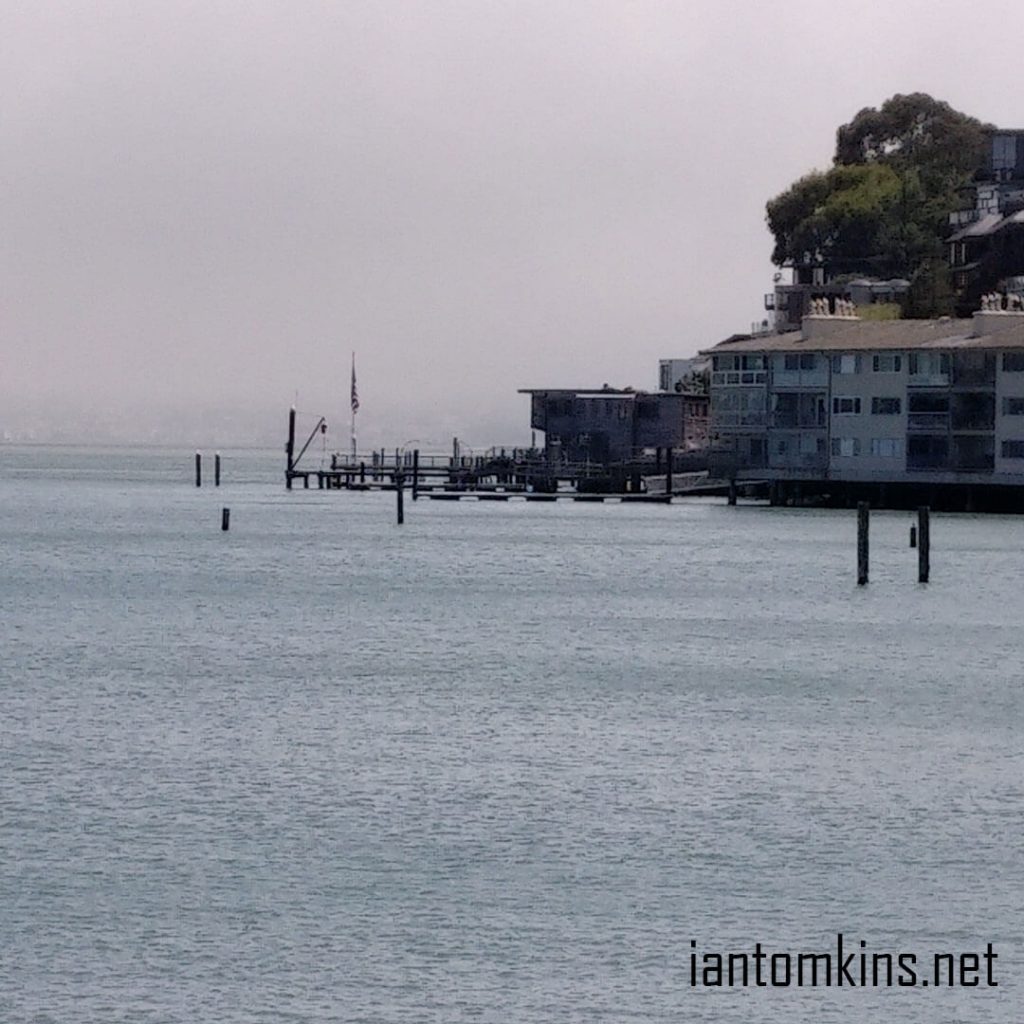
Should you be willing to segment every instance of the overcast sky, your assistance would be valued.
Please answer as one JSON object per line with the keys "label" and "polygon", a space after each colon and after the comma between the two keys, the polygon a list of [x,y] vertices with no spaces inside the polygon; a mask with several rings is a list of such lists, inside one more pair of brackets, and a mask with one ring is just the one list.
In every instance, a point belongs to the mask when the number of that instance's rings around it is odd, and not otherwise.
{"label": "overcast sky", "polygon": [[946,0],[892,0],[841,7],[795,0],[773,6],[750,0],[464,2],[141,0],[66,3],[0,1],[0,317],[0,435],[59,421],[82,432],[169,439],[238,429],[276,440],[297,392],[300,410],[327,415],[339,446],[348,435],[349,359],[357,351],[360,435],[373,444],[461,436],[478,445],[529,438],[527,404],[518,387],[621,385],[656,387],[658,358],[688,355],[760,320],[773,269],[763,204],[797,177],[830,161],[836,126],[897,92],[924,91],[984,120],[1008,127],[1024,126],[1024,96],[1018,83],[1023,23],[1018,3],[992,2],[974,9]]}

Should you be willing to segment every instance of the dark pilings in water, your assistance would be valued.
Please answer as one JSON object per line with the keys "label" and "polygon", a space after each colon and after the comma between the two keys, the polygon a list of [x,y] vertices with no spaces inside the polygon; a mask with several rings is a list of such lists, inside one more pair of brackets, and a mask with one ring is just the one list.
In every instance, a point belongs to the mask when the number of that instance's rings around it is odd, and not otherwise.
{"label": "dark pilings in water", "polygon": [[291,475],[293,467],[295,440],[296,411],[293,405],[290,410],[289,414],[288,435],[286,445],[286,489],[292,490],[292,479]]}
{"label": "dark pilings in water", "polygon": [[399,471],[395,476],[396,503],[397,517],[397,524],[401,526],[404,522],[404,474]]}
{"label": "dark pilings in water", "polygon": [[220,487],[221,475],[221,457],[219,452],[216,452],[214,458],[214,482],[216,487]]}
{"label": "dark pilings in water", "polygon": [[863,585],[868,583],[869,567],[869,504],[865,502],[858,502],[857,558],[857,585]]}
{"label": "dark pilings in water", "polygon": [[909,545],[911,549],[917,548],[917,527],[911,524],[909,538]]}
{"label": "dark pilings in water", "polygon": [[201,453],[197,451],[195,454],[195,485],[197,488],[202,486],[202,458]]}
{"label": "dark pilings in water", "polygon": [[929,579],[930,567],[930,510],[928,506],[919,506],[918,511],[918,583],[927,583]]}
{"label": "dark pilings in water", "polygon": [[419,482],[419,449],[413,450],[412,467],[412,497],[413,501],[418,500]]}
{"label": "dark pilings in water", "polygon": [[737,502],[737,487],[735,478],[730,478],[729,482],[728,503],[729,506],[736,506]]}
{"label": "dark pilings in water", "polygon": [[666,495],[670,500],[673,492],[673,448],[670,446],[665,449],[666,467]]}
{"label": "dark pilings in water", "polygon": [[222,508],[221,525],[222,531],[228,531],[230,522],[230,509],[227,507]]}

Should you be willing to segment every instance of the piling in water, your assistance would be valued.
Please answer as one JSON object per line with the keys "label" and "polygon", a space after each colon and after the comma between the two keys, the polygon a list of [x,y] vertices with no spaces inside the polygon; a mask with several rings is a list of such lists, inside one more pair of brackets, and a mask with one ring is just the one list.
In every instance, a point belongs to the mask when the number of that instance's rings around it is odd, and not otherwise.
{"label": "piling in water", "polygon": [[412,456],[412,497],[413,501],[418,500],[419,484],[419,449],[414,449]]}
{"label": "piling in water", "polygon": [[226,507],[222,508],[221,525],[222,531],[228,531],[230,522],[230,509]]}
{"label": "piling in water", "polygon": [[289,416],[288,435],[286,445],[286,489],[292,490],[292,473],[294,456],[295,440],[296,412],[294,406],[290,409]]}
{"label": "piling in water", "polygon": [[909,536],[909,547],[914,550],[917,546],[917,527],[911,524]]}
{"label": "piling in water", "polygon": [[202,458],[201,453],[197,451],[195,454],[195,485],[197,488],[202,486]]}
{"label": "piling in water", "polygon": [[864,585],[868,583],[869,571],[869,504],[861,501],[858,506],[857,557],[857,585]]}
{"label": "piling in water", "polygon": [[221,457],[219,452],[216,452],[214,459],[214,479],[215,487],[219,487],[221,480]]}
{"label": "piling in water", "polygon": [[930,510],[928,506],[919,506],[918,511],[918,578],[920,584],[929,582],[930,564]]}
{"label": "piling in water", "polygon": [[404,474],[397,472],[395,476],[397,523],[399,525],[404,524]]}

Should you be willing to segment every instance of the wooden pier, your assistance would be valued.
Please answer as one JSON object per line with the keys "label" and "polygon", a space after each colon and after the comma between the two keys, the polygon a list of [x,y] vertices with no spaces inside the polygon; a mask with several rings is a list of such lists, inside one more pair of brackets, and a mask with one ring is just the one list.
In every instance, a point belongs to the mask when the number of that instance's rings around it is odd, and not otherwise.
{"label": "wooden pier", "polygon": [[301,448],[297,448],[295,410],[289,413],[285,482],[289,490],[297,485],[305,489],[363,491],[394,491],[400,487],[411,489],[412,499],[502,501],[519,498],[531,501],[567,500],[630,503],[667,503],[676,494],[728,493],[728,482],[708,480],[704,456],[662,448],[638,453],[631,461],[620,463],[571,463],[550,458],[545,451],[533,448],[492,448],[481,454],[464,454],[456,438],[451,455],[425,454],[416,449],[384,448],[356,455],[336,453],[330,456],[330,466],[306,467],[300,463],[315,437],[325,432],[326,424],[321,416]]}

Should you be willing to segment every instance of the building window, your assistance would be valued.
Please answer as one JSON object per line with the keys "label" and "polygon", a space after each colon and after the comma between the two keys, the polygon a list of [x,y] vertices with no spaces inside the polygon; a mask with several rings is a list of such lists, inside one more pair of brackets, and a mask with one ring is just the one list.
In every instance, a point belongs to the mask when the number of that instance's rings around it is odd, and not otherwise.
{"label": "building window", "polygon": [[901,439],[895,438],[873,438],[871,441],[871,455],[876,457],[891,458],[897,458],[902,457],[903,451],[903,443]]}
{"label": "building window", "polygon": [[799,445],[799,450],[801,454],[818,454],[824,451],[824,438],[808,435],[801,435]]}
{"label": "building window", "polygon": [[856,438],[833,437],[831,441],[831,453],[833,457],[853,457],[860,454],[860,439]]}
{"label": "building window", "polygon": [[948,375],[950,371],[950,358],[948,353],[924,352],[909,354],[908,367],[910,375],[935,376]]}
{"label": "building window", "polygon": [[874,415],[899,415],[901,412],[901,401],[899,397],[872,397],[871,412]]}
{"label": "building window", "polygon": [[1001,453],[1003,458],[1010,459],[1024,459],[1024,440],[1004,440],[1001,444]]}
{"label": "building window", "polygon": [[873,356],[872,364],[873,372],[883,372],[887,373],[900,372],[902,368],[902,357],[898,354],[877,354]]}
{"label": "building window", "polygon": [[784,369],[787,371],[809,371],[815,369],[815,355],[812,353],[789,353],[784,355]]}
{"label": "building window", "polygon": [[832,400],[832,415],[843,415],[860,414],[861,410],[861,397],[834,397]]}
{"label": "building window", "polygon": [[1024,397],[1011,397],[1007,396],[1002,398],[1002,411],[1003,415],[1012,416],[1024,416]]}
{"label": "building window", "polygon": [[1024,372],[1024,351],[1019,352],[1007,352],[1002,354],[1002,368],[1004,372]]}
{"label": "building window", "polygon": [[832,356],[832,372],[835,374],[856,374],[860,372],[860,359],[859,355],[853,354],[844,354]]}

